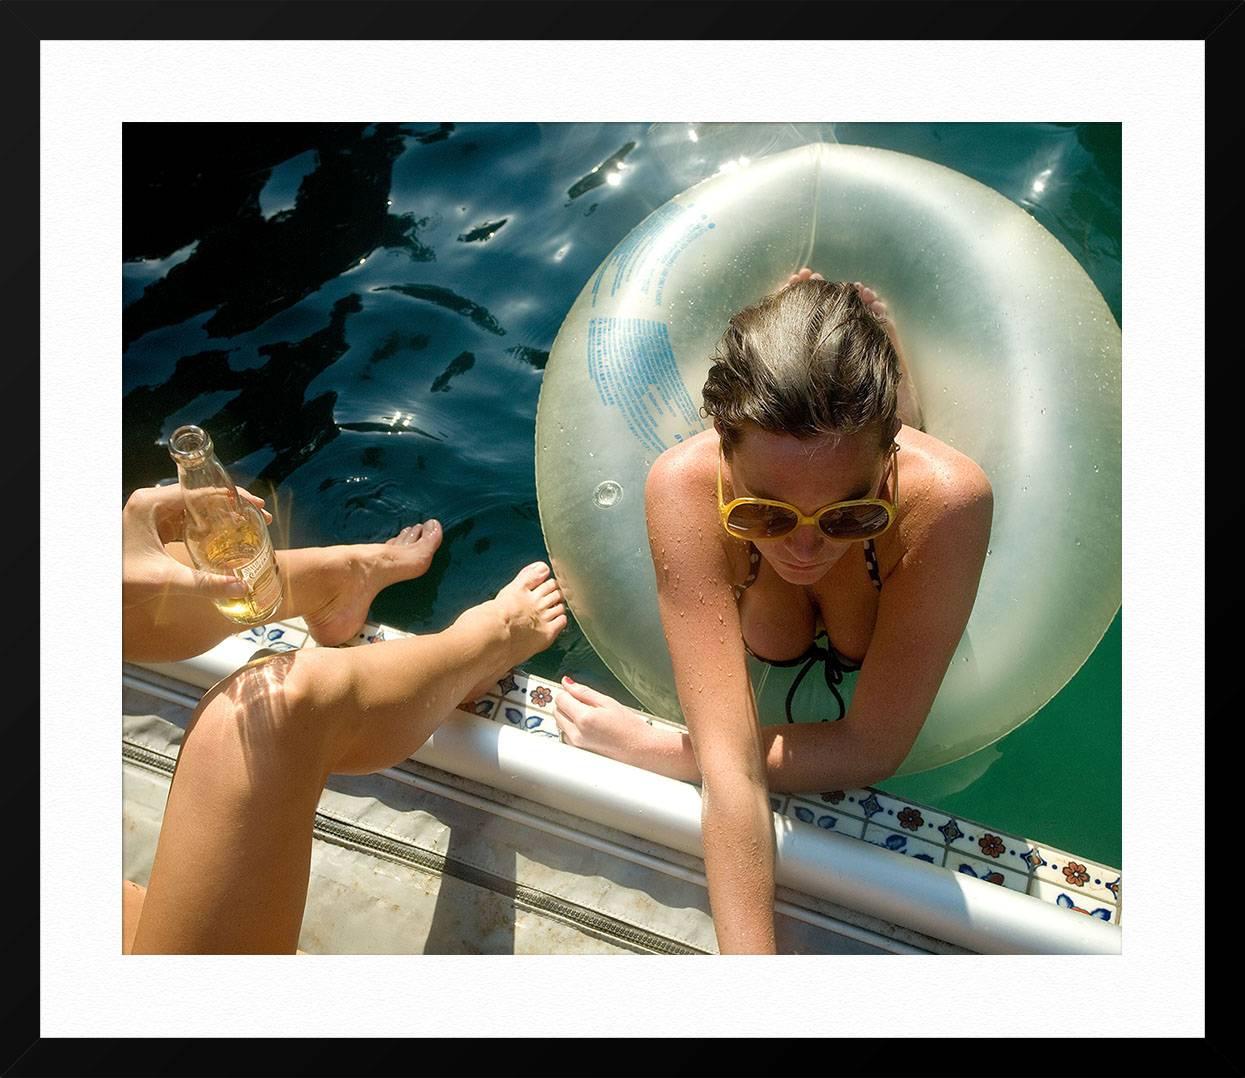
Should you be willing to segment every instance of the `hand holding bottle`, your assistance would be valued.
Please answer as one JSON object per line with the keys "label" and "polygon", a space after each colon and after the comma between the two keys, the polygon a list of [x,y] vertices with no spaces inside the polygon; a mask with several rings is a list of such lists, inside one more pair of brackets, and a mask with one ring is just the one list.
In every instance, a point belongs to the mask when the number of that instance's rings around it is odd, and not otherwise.
{"label": "hand holding bottle", "polygon": [[[184,539],[185,503],[181,487],[177,485],[159,487],[142,488],[133,492],[123,508],[123,607],[129,607],[169,594],[191,594],[218,601],[238,598],[246,594],[246,584],[236,576],[220,574],[192,568],[173,557],[165,548],[166,544]],[[237,486],[238,494],[257,508],[269,523],[272,518],[263,508],[264,500]]]}

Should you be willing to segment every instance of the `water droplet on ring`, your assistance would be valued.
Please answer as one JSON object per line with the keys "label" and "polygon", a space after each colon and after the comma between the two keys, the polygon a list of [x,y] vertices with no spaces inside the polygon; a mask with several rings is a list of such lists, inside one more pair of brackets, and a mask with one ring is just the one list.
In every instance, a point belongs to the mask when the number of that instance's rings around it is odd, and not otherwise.
{"label": "water droplet on ring", "polygon": [[623,494],[623,488],[616,482],[609,479],[600,483],[595,489],[593,495],[593,501],[599,508],[609,508],[621,501]]}

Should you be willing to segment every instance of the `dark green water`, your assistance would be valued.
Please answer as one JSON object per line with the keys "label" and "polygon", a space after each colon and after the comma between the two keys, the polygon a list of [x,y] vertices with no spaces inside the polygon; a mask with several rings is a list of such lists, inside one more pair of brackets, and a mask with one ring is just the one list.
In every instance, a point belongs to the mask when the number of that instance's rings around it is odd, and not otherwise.
{"label": "dark green water", "polygon": [[[715,168],[714,152],[758,154],[819,136],[899,150],[958,169],[1024,206],[1079,259],[1120,321],[1120,127],[1114,124],[919,124],[727,125],[702,127],[703,164],[689,159],[685,134],[644,124],[409,124],[393,125],[125,125],[123,494],[173,474],[164,441],[176,426],[191,421],[207,428],[234,477],[278,506],[278,546],[384,540],[405,524],[435,515],[446,525],[445,540],[428,576],[383,593],[372,611],[377,619],[414,632],[436,630],[501,586],[526,562],[545,557],[534,489],[534,417],[544,363],[566,310],[603,257],[648,213]],[[955,765],[885,784],[887,790],[1120,867],[1120,632],[1118,619],[1073,681],[1031,721],[994,745]],[[632,703],[572,624],[552,648],[528,665],[545,676],[570,675]],[[604,182],[616,161],[625,164],[617,186]]]}

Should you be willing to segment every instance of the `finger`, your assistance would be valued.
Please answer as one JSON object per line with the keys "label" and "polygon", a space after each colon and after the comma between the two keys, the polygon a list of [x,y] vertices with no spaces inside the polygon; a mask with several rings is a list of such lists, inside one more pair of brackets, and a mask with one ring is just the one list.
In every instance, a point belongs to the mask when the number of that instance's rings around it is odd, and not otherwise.
{"label": "finger", "polygon": [[826,279],[819,273],[815,273],[815,272],[811,274],[810,280],[824,281]]}
{"label": "finger", "polygon": [[576,700],[588,706],[611,707],[622,707],[617,700],[586,685],[578,683],[565,677],[562,682],[563,690],[568,693]]}
{"label": "finger", "polygon": [[151,519],[157,534],[162,543],[177,541],[183,537],[185,521],[185,503],[180,485],[170,484],[150,489],[147,502],[152,514]]}
{"label": "finger", "polygon": [[247,500],[253,505],[260,510],[261,514],[264,518],[266,524],[272,523],[273,517],[264,507],[265,503],[265,499],[253,494],[240,486],[236,486],[236,490],[238,494]]}
{"label": "finger", "polygon": [[573,724],[578,723],[590,712],[590,706],[578,700],[564,690],[555,697],[554,706],[555,720],[559,715]]}
{"label": "finger", "polygon": [[172,593],[201,596],[210,599],[238,599],[248,594],[245,583],[235,576],[211,573],[205,570],[193,569],[175,562],[169,578],[168,590]]}

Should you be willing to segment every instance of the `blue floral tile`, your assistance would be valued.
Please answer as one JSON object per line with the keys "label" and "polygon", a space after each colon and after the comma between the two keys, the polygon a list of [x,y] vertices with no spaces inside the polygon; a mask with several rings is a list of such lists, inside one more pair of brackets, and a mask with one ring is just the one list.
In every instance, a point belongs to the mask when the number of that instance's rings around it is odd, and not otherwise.
{"label": "blue floral tile", "polygon": [[1035,878],[1031,880],[1029,894],[1045,902],[1059,906],[1082,915],[1095,917],[1113,924],[1121,924],[1121,906],[1095,895],[1085,893],[1074,887],[1063,887],[1047,881]]}
{"label": "blue floral tile", "polygon": [[251,627],[236,635],[255,650],[266,648],[279,652],[299,649],[305,641],[307,634],[290,628],[280,623],[274,623]]}
{"label": "blue floral tile", "polygon": [[498,718],[500,701],[497,697],[485,696],[470,701],[466,701],[460,705],[459,710],[482,717],[493,719]]}
{"label": "blue floral tile", "polygon": [[870,801],[873,791],[867,789],[861,790],[832,791],[825,794],[798,794],[792,795],[793,800],[816,811],[818,815],[827,814],[843,819],[849,819],[857,822],[860,826],[856,833],[862,834],[865,823],[869,822],[869,811],[877,812],[875,805]]}
{"label": "blue floral tile", "polygon": [[884,826],[876,822],[871,822],[865,829],[863,835],[864,840],[884,849],[920,860],[938,867],[943,867],[946,850],[943,846],[918,837],[906,831],[897,830],[889,826]]}
{"label": "blue floral tile", "polygon": [[953,871],[959,872],[1024,894],[1028,893],[1030,878],[1026,875],[955,850],[949,850],[947,856],[945,867]]}
{"label": "blue floral tile", "polygon": [[839,811],[834,805],[810,801],[804,798],[792,796],[785,814],[792,818],[824,830],[854,838],[862,837],[865,827],[865,821],[862,817]]}
{"label": "blue floral tile", "polygon": [[526,706],[529,702],[527,698],[530,677],[520,670],[516,669],[510,671],[500,679],[494,690],[504,699],[519,706]]}

